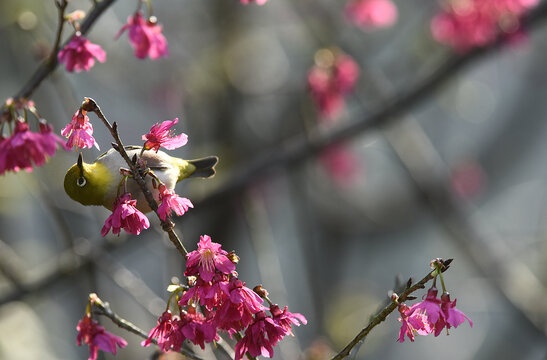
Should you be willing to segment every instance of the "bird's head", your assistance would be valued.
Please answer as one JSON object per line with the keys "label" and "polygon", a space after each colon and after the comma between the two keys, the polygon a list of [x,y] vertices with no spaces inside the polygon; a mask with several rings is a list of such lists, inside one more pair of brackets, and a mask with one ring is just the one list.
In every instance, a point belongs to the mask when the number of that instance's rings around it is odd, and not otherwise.
{"label": "bird's head", "polygon": [[84,162],[80,152],[77,163],[70,167],[65,176],[64,183],[65,192],[69,195],[70,198],[84,205],[104,205],[106,195],[113,180],[112,175],[104,165],[99,163],[88,164]]}

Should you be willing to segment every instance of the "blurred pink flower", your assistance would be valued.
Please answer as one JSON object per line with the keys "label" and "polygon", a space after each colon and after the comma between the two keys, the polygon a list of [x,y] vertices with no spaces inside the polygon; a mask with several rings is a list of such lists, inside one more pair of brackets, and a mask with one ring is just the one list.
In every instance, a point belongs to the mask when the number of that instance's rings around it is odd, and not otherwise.
{"label": "blurred pink flower", "polygon": [[105,62],[106,58],[106,52],[98,45],[92,43],[77,32],[70,41],[58,54],[58,58],[59,62],[64,63],[67,70],[72,73],[75,69],[77,73],[82,70],[88,71],[95,63],[95,58],[100,62]]}
{"label": "blurred pink flower", "polygon": [[351,0],[346,4],[345,11],[346,17],[356,25],[363,29],[367,29],[389,27],[393,25],[396,22],[398,14],[397,9],[391,0]]}
{"label": "blurred pink flower", "polygon": [[262,5],[266,3],[268,1],[266,0],[240,0],[240,3],[245,4],[256,3],[258,5]]}
{"label": "blurred pink flower", "polygon": [[144,147],[146,150],[152,149],[157,152],[161,146],[169,150],[172,150],[185,145],[187,143],[188,139],[187,135],[183,133],[177,136],[173,136],[173,131],[170,130],[172,126],[173,126],[180,120],[176,118],[171,121],[165,121],[160,124],[158,123],[152,126],[149,133],[142,136],[142,140],[146,140]]}
{"label": "blurred pink flower", "polygon": [[359,75],[359,68],[356,62],[348,55],[338,54],[331,64],[326,64],[316,65],[309,70],[308,77],[308,84],[312,98],[319,109],[321,115],[328,118],[336,118],[345,104],[344,96],[348,93],[352,91]]}
{"label": "blurred pink flower", "polygon": [[193,205],[189,199],[178,196],[173,190],[170,190],[163,184],[158,187],[159,193],[159,198],[161,202],[158,208],[158,213],[161,219],[165,221],[172,211],[173,211],[180,216],[184,214],[189,208],[193,208]]}
{"label": "blurred pink flower", "polygon": [[470,198],[481,192],[485,186],[486,176],[483,170],[478,163],[472,161],[463,163],[457,166],[452,170],[450,179],[453,190],[460,196],[463,198]]}
{"label": "blurred pink flower", "polygon": [[126,193],[121,196],[117,197],[113,205],[112,214],[107,219],[101,231],[101,235],[105,237],[112,227],[112,234],[119,234],[122,227],[127,232],[132,234],[139,235],[142,230],[149,228],[150,224],[146,216],[136,208],[137,200],[131,200],[131,193]]}
{"label": "blurred pink flower", "polygon": [[499,33],[511,36],[519,33],[521,28],[519,18],[523,13],[538,4],[538,0],[470,0],[466,1],[448,0],[446,8],[433,18],[431,24],[431,30],[434,38],[438,41],[448,45],[460,52],[464,52],[474,47],[483,46],[495,40]]}
{"label": "blurred pink flower", "polygon": [[93,128],[89,120],[89,118],[84,110],[79,109],[73,116],[71,122],[61,131],[61,135],[68,137],[66,145],[67,148],[71,148],[74,146],[81,149],[86,148],[91,148],[91,146],[95,146],[99,150],[99,146],[92,135],[93,133]]}
{"label": "blurred pink flower", "polygon": [[228,274],[235,270],[235,264],[230,261],[226,256],[227,252],[221,249],[221,245],[211,241],[211,238],[207,235],[202,235],[198,244],[198,249],[187,254],[187,260],[185,276],[198,276],[205,281],[211,281],[216,271],[221,273]]}
{"label": "blurred pink flower", "polygon": [[14,133],[9,138],[3,138],[0,134],[0,176],[7,171],[17,172],[21,170],[32,171],[33,167],[33,162],[35,166],[41,166],[47,161],[48,157],[55,155],[58,143],[64,148],[62,139],[56,135],[52,133],[52,127],[43,121],[40,122],[39,128],[39,132],[31,132],[28,123],[16,119]]}
{"label": "blurred pink flower", "polygon": [[98,349],[116,354],[117,350],[116,345],[123,349],[128,343],[122,338],[105,331],[104,328],[99,325],[97,321],[93,320],[87,315],[81,320],[80,320],[77,326],[78,333],[77,338],[77,345],[81,346],[82,342],[89,346],[90,354],[88,360],[96,360],[98,355]]}
{"label": "blurred pink flower", "polygon": [[125,30],[129,30],[129,40],[135,52],[135,56],[140,59],[144,59],[148,56],[154,60],[168,55],[168,48],[166,39],[162,34],[162,26],[157,24],[155,17],[145,20],[139,11],[132,16],[128,17],[128,23],[122,27],[115,37],[118,38]]}
{"label": "blurred pink flower", "polygon": [[341,186],[347,186],[355,179],[361,166],[360,162],[355,153],[344,144],[337,144],[327,147],[319,156],[319,160],[325,169],[336,183]]}

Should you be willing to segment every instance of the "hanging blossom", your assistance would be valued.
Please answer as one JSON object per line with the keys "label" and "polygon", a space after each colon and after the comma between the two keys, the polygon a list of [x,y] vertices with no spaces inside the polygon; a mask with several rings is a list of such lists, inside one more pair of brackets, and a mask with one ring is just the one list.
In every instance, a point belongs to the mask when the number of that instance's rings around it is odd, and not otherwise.
{"label": "hanging blossom", "polygon": [[29,172],[33,170],[33,166],[42,166],[51,156],[55,155],[58,144],[66,149],[61,138],[54,134],[52,126],[48,124],[42,119],[39,124],[39,132],[32,132],[27,122],[20,120],[15,120],[15,127],[12,135],[5,139],[0,132],[0,175],[2,175],[7,171],[19,172],[21,169]]}
{"label": "hanging blossom", "polygon": [[90,354],[88,360],[96,360],[98,355],[98,350],[112,353],[115,355],[117,352],[117,347],[124,348],[128,343],[122,338],[108,332],[94,320],[92,320],[90,316],[84,315],[83,319],[79,321],[76,329],[78,330],[77,341],[77,345],[80,346],[84,343],[89,346]]}
{"label": "hanging blossom", "polygon": [[115,201],[114,201],[112,213],[107,219],[101,231],[101,236],[106,236],[111,228],[113,234],[119,234],[122,228],[127,232],[132,234],[139,235],[142,230],[151,227],[148,218],[136,208],[137,200],[131,200],[131,193],[125,193],[121,196],[117,197]]}
{"label": "hanging blossom", "polygon": [[513,36],[519,34],[521,30],[520,17],[528,10],[537,5],[538,0],[469,0],[465,1],[457,0],[447,0],[444,9],[433,18],[431,24],[431,29],[433,36],[437,41],[449,45],[456,51],[465,52],[473,48],[486,45],[495,40],[500,33],[509,36]]}
{"label": "hanging blossom", "polygon": [[82,36],[80,32],[77,32],[68,43],[58,54],[58,58],[59,62],[64,63],[67,71],[72,72],[74,71],[79,72],[83,70],[88,71],[95,63],[95,59],[102,63],[106,61],[106,52],[98,45],[92,43],[84,37]]}
{"label": "hanging blossom", "polygon": [[[234,264],[240,260],[233,252],[228,253],[221,248],[220,244],[212,242],[209,236],[203,234],[198,245],[198,250],[189,253],[185,275],[188,276],[189,289],[177,286],[168,291],[182,293],[177,303],[181,316],[172,315],[167,310],[158,320],[158,325],[150,331],[149,338],[141,344],[147,347],[155,338],[163,351],[178,350],[182,342],[186,339],[203,348],[206,344],[218,339],[218,331],[226,331],[230,336],[244,330],[245,336],[236,343],[236,359],[240,359],[248,351],[252,356],[262,355],[272,357],[274,353],[274,348],[281,339],[292,333],[292,326],[308,323],[303,315],[289,312],[286,306],[282,311],[277,305],[271,304],[269,315],[265,312],[269,309],[262,305],[262,296],[267,298],[267,291],[261,289],[254,291],[245,286],[245,283],[238,279]],[[202,313],[197,312],[198,304],[201,305]]]}
{"label": "hanging blossom", "polygon": [[171,311],[165,311],[158,320],[158,325],[150,331],[147,339],[141,342],[141,346],[148,347],[152,343],[152,339],[156,339],[157,344],[162,351],[166,352],[172,349],[179,349],[182,345],[184,338],[180,330],[180,319],[172,316]]}
{"label": "hanging blossom", "polygon": [[398,14],[397,8],[391,0],[351,0],[346,4],[345,11],[345,16],[353,23],[357,26],[365,30],[380,28],[391,27],[396,22]]}
{"label": "hanging blossom", "polygon": [[157,24],[157,20],[155,17],[151,17],[147,20],[145,20],[140,12],[136,12],[133,16],[128,17],[127,24],[123,26],[115,37],[118,38],[126,30],[128,30],[129,41],[134,49],[135,56],[140,59],[146,58],[147,56],[154,60],[168,56],[168,45],[166,40],[162,33],[162,26]]}
{"label": "hanging blossom", "polygon": [[188,140],[188,136],[183,133],[177,136],[173,136],[173,132],[171,129],[178,121],[180,119],[176,118],[171,121],[168,120],[161,123],[162,124],[157,123],[150,128],[150,132],[142,136],[142,140],[146,140],[144,147],[147,151],[151,149],[157,152],[161,146],[169,150],[172,150],[185,145]]}
{"label": "hanging blossom", "polygon": [[69,148],[75,147],[80,149],[87,148],[94,146],[99,150],[99,146],[92,135],[93,133],[93,128],[87,115],[85,110],[79,109],[73,116],[71,121],[61,132],[62,135],[68,138],[66,145]]}
{"label": "hanging blossom", "polygon": [[165,221],[168,216],[169,216],[173,210],[177,215],[182,216],[189,208],[193,208],[193,205],[189,199],[183,197],[179,197],[173,190],[169,190],[165,185],[161,184],[158,188],[159,192],[159,198],[161,202],[158,208],[158,213],[161,219]]}
{"label": "hanging blossom", "polygon": [[242,359],[246,352],[255,357],[261,355],[265,357],[272,358],[274,354],[273,348],[286,334],[286,330],[281,326],[275,323],[271,317],[268,317],[265,311],[260,311],[255,316],[255,321],[247,328],[243,337],[236,345],[235,350],[235,356],[234,360],[238,360]]}
{"label": "hanging blossom", "polygon": [[440,300],[437,296],[438,290],[434,287],[429,289],[424,300],[409,307],[404,304],[399,305],[399,311],[402,316],[398,319],[402,324],[399,335],[398,342],[404,342],[405,335],[413,342],[415,334],[426,335],[432,333],[437,336],[446,328],[447,330],[453,327],[457,327],[467,319],[472,328],[474,323],[462,312],[455,308],[457,300],[451,301],[448,292],[443,293]]}
{"label": "hanging blossom", "polygon": [[308,85],[313,100],[318,108],[321,115],[327,119],[335,119],[345,105],[344,97],[353,90],[359,75],[359,68],[356,62],[350,56],[343,54],[339,54],[327,49],[322,49],[317,52],[315,58],[315,64],[308,73]]}

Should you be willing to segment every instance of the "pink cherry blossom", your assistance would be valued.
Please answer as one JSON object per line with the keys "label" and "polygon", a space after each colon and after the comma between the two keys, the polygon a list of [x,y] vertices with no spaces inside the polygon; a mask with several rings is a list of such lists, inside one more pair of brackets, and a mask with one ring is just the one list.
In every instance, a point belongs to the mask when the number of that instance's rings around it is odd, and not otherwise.
{"label": "pink cherry blossom", "polygon": [[445,316],[446,326],[448,330],[452,326],[456,328],[467,319],[471,327],[473,327],[473,323],[464,313],[459,310],[455,308],[457,299],[450,301],[450,295],[445,292],[441,297],[441,308]]}
{"label": "pink cherry blossom", "polygon": [[107,219],[101,231],[101,235],[105,237],[112,227],[112,234],[119,234],[122,227],[126,232],[137,235],[144,229],[149,228],[150,224],[146,216],[136,208],[137,200],[131,200],[131,193],[126,193],[121,196],[117,197],[113,205],[112,214]]}
{"label": "pink cherry blossom", "polygon": [[3,138],[0,134],[0,175],[7,171],[17,172],[21,170],[32,171],[34,162],[34,166],[41,166],[47,161],[48,157],[52,156],[56,153],[57,145],[61,144],[64,148],[62,139],[52,133],[52,127],[43,121],[40,122],[39,128],[39,132],[31,132],[28,123],[16,119],[14,133],[9,138]]}
{"label": "pink cherry blossom", "polygon": [[148,56],[154,60],[168,55],[168,49],[167,42],[162,33],[162,26],[157,24],[154,16],[147,20],[144,19],[140,12],[136,12],[134,15],[129,17],[127,24],[123,26],[115,37],[118,38],[125,30],[129,30],[129,40],[135,52],[135,56],[140,59],[144,59]]}
{"label": "pink cherry blossom", "polygon": [[194,312],[184,312],[182,314],[180,330],[183,336],[190,341],[204,349],[205,344],[219,339],[215,326],[212,323],[211,319],[206,319],[202,314]]}
{"label": "pink cherry blossom", "polygon": [[235,277],[231,277],[229,284],[221,284],[224,288],[224,292],[227,296],[222,304],[217,310],[215,316],[215,322],[218,328],[229,332],[230,335],[245,328],[253,322],[253,314],[266,309],[262,304],[262,300],[255,292],[250,289],[241,281]]}
{"label": "pink cherry blossom", "polygon": [[431,30],[434,38],[438,41],[448,45],[460,52],[465,52],[475,47],[483,46],[494,41],[500,33],[510,37],[519,34],[521,28],[519,18],[523,13],[538,4],[538,0],[474,0],[464,1],[448,0],[445,9],[436,15],[431,21]]}
{"label": "pink cherry blossom", "polygon": [[71,121],[61,132],[62,135],[68,138],[66,145],[69,148],[75,147],[81,149],[88,147],[94,146],[99,150],[99,146],[92,135],[93,133],[93,128],[90,122],[89,118],[84,110],[79,109],[73,116]]}
{"label": "pink cherry blossom", "polygon": [[401,315],[397,320],[402,323],[402,325],[399,333],[399,337],[397,341],[402,343],[405,339],[405,335],[413,342],[416,334],[423,335],[428,335],[432,330],[428,322],[424,321],[425,316],[423,313],[417,312],[412,313],[410,308],[406,304],[401,304],[397,307]]}
{"label": "pink cherry blossom", "polygon": [[187,254],[187,260],[185,276],[189,276],[193,275],[198,276],[205,281],[211,281],[216,271],[221,273],[228,274],[235,270],[235,265],[226,257],[227,252],[221,249],[221,245],[211,241],[211,238],[207,235],[202,235],[198,244],[198,249]]}
{"label": "pink cherry blossom", "polygon": [[308,84],[312,98],[319,110],[320,114],[324,117],[333,119],[337,117],[345,104],[344,96],[351,91],[352,91],[359,75],[359,68],[355,61],[347,55],[336,55],[332,64],[315,65],[308,73]]}
{"label": "pink cherry blossom", "polygon": [[161,202],[158,208],[158,212],[161,219],[165,221],[172,211],[173,211],[180,216],[184,214],[189,208],[193,208],[193,205],[189,199],[183,197],[179,197],[173,190],[170,190],[163,184],[158,187],[159,193],[159,198]]}
{"label": "pink cherry blossom", "polygon": [[393,25],[396,21],[398,16],[396,7],[391,0],[351,0],[346,4],[345,11],[346,17],[357,26],[363,29],[367,29],[389,27]]}
{"label": "pink cherry blossom", "polygon": [[169,150],[172,150],[185,145],[187,143],[188,139],[187,135],[183,133],[177,136],[173,136],[171,129],[172,125],[173,127],[180,119],[176,118],[171,121],[165,121],[160,124],[158,123],[152,126],[149,133],[142,136],[142,140],[146,140],[144,147],[146,150],[152,149],[157,152],[161,146]]}
{"label": "pink cherry blossom", "polygon": [[89,345],[90,354],[88,360],[96,360],[98,355],[98,349],[116,354],[118,345],[121,349],[126,346],[127,342],[122,338],[105,331],[104,328],[99,325],[97,321],[93,320],[88,316],[84,316],[83,320],[80,320],[77,326],[78,333],[77,338],[77,344],[79,347],[83,343]]}
{"label": "pink cherry blossom", "polygon": [[182,306],[193,304],[199,304],[207,309],[207,310],[212,311],[220,306],[224,302],[228,295],[228,278],[226,274],[216,273],[214,276],[212,281],[204,281],[199,277],[197,278],[194,286],[190,287],[183,295],[179,301],[179,305]]}
{"label": "pink cherry blossom", "polygon": [[255,321],[247,328],[243,337],[236,345],[235,350],[235,360],[239,360],[242,359],[246,352],[255,357],[261,355],[265,357],[272,358],[274,354],[273,348],[286,334],[285,329],[274,322],[272,318],[268,317],[264,311],[260,311],[255,316]]}
{"label": "pink cherry blossom", "polygon": [[180,349],[185,338],[180,331],[180,319],[173,318],[171,313],[169,311],[165,311],[158,319],[158,325],[150,331],[147,339],[141,342],[141,346],[146,347],[150,345],[153,339],[156,339],[159,347],[162,351],[166,352],[172,349],[175,350]]}
{"label": "pink cherry blossom", "polygon": [[302,314],[298,313],[292,313],[287,310],[287,306],[286,305],[282,311],[277,304],[270,305],[270,310],[274,322],[285,330],[287,334],[292,334],[292,324],[298,326],[302,323],[303,325],[307,324],[307,320]]}
{"label": "pink cherry blossom", "polygon": [[88,71],[95,63],[95,58],[100,62],[105,62],[106,58],[106,52],[98,45],[92,43],[77,32],[70,41],[58,54],[58,58],[59,62],[64,63],[67,71],[72,72],[74,71],[79,72],[83,70]]}
{"label": "pink cherry blossom", "polygon": [[423,320],[426,326],[430,328],[435,330],[435,337],[441,332],[444,327],[445,322],[445,315],[442,310],[440,306],[441,300],[436,297],[438,292],[436,288],[432,286],[428,291],[427,295],[424,301],[414,304],[410,309],[408,316],[412,317],[416,313],[422,314],[425,316]]}

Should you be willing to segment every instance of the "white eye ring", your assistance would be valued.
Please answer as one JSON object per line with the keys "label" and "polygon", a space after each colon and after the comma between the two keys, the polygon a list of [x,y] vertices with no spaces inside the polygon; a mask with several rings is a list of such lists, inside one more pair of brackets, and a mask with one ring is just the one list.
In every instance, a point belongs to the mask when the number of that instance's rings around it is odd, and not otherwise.
{"label": "white eye ring", "polygon": [[87,181],[86,180],[84,177],[81,177],[77,179],[77,184],[79,187],[83,187],[85,186]]}

